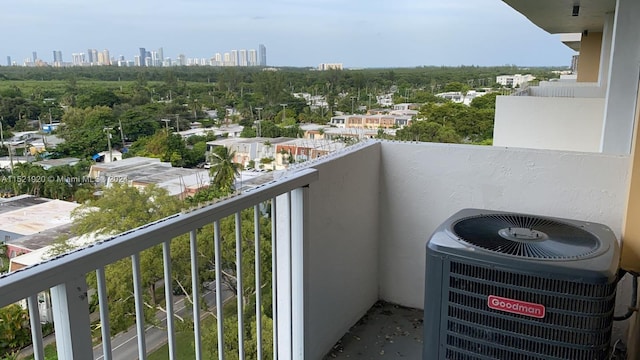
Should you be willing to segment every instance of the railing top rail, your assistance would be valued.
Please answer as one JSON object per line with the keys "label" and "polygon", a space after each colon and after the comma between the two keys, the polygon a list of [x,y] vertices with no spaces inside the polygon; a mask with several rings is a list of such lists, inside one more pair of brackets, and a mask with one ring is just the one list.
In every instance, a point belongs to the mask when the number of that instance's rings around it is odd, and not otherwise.
{"label": "railing top rail", "polygon": [[62,283],[69,279],[85,274],[188,232],[285,193],[297,188],[307,186],[318,179],[318,172],[314,169],[302,169],[285,177],[246,191],[242,193],[190,211],[173,215],[168,217],[95,243],[88,246],[53,258],[32,266],[0,276],[0,308]]}

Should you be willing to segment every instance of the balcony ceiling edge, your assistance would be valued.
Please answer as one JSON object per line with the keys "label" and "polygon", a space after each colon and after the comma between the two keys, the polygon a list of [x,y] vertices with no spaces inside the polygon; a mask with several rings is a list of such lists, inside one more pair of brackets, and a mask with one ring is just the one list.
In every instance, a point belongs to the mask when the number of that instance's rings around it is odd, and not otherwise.
{"label": "balcony ceiling edge", "polygon": [[[616,0],[540,0],[536,1],[524,0],[504,0],[502,1],[529,19],[532,23],[551,34],[570,33],[581,33],[586,30],[593,32],[602,32],[604,25],[605,14],[615,12]],[[577,16],[573,16],[574,8],[577,4],[579,8]]]}

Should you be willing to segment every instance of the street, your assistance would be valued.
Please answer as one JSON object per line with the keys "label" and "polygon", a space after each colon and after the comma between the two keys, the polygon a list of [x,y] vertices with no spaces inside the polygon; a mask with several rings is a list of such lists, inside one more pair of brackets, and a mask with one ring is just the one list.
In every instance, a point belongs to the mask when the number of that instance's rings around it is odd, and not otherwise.
{"label": "street", "polygon": [[[113,360],[125,360],[138,359],[138,347],[136,329],[135,324],[127,331],[112,337],[111,341]],[[146,349],[149,354],[167,342],[166,313],[158,311],[157,315],[159,326],[148,326],[145,330]],[[192,315],[192,305],[186,301],[186,297],[182,296],[174,296],[174,298],[181,298],[175,302],[174,310],[177,315],[183,317]],[[208,290],[203,297],[211,311],[215,311],[215,290]],[[102,342],[94,347],[94,360],[104,360]],[[224,303],[235,295],[231,291],[224,289],[222,298]],[[175,321],[180,321],[176,318]]]}

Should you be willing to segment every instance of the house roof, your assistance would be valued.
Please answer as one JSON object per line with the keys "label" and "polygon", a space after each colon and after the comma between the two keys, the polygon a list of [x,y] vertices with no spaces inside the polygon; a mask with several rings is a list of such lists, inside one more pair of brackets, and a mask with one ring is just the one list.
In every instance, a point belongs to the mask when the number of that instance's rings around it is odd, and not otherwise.
{"label": "house roof", "polygon": [[67,238],[71,236],[71,228],[72,224],[68,223],[63,225],[41,231],[37,233],[20,237],[9,241],[6,243],[11,245],[34,251],[51,245],[61,237]]}

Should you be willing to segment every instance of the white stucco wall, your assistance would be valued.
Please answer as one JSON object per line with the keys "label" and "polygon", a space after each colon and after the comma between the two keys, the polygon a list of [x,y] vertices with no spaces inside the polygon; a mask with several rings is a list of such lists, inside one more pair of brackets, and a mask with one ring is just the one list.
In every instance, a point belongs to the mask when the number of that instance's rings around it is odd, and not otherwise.
{"label": "white stucco wall", "polygon": [[496,106],[493,145],[496,146],[592,152],[599,152],[602,132],[604,113],[604,98],[573,98],[551,97],[511,96],[498,96],[496,100]]}
{"label": "white stucco wall", "polygon": [[331,156],[321,162],[306,164],[319,170],[320,179],[309,186],[308,205],[308,238],[305,262],[305,321],[308,331],[305,335],[305,359],[321,359],[332,347],[369,309],[378,299],[378,231],[380,143],[373,143],[355,151]]}
{"label": "white stucco wall", "polygon": [[423,308],[425,245],[430,235],[441,222],[462,208],[474,207],[527,213],[585,220],[607,224],[620,236],[627,193],[628,171],[628,157],[597,154],[441,144],[386,143],[382,145],[380,175],[380,220],[379,275],[381,299],[411,307]]}

